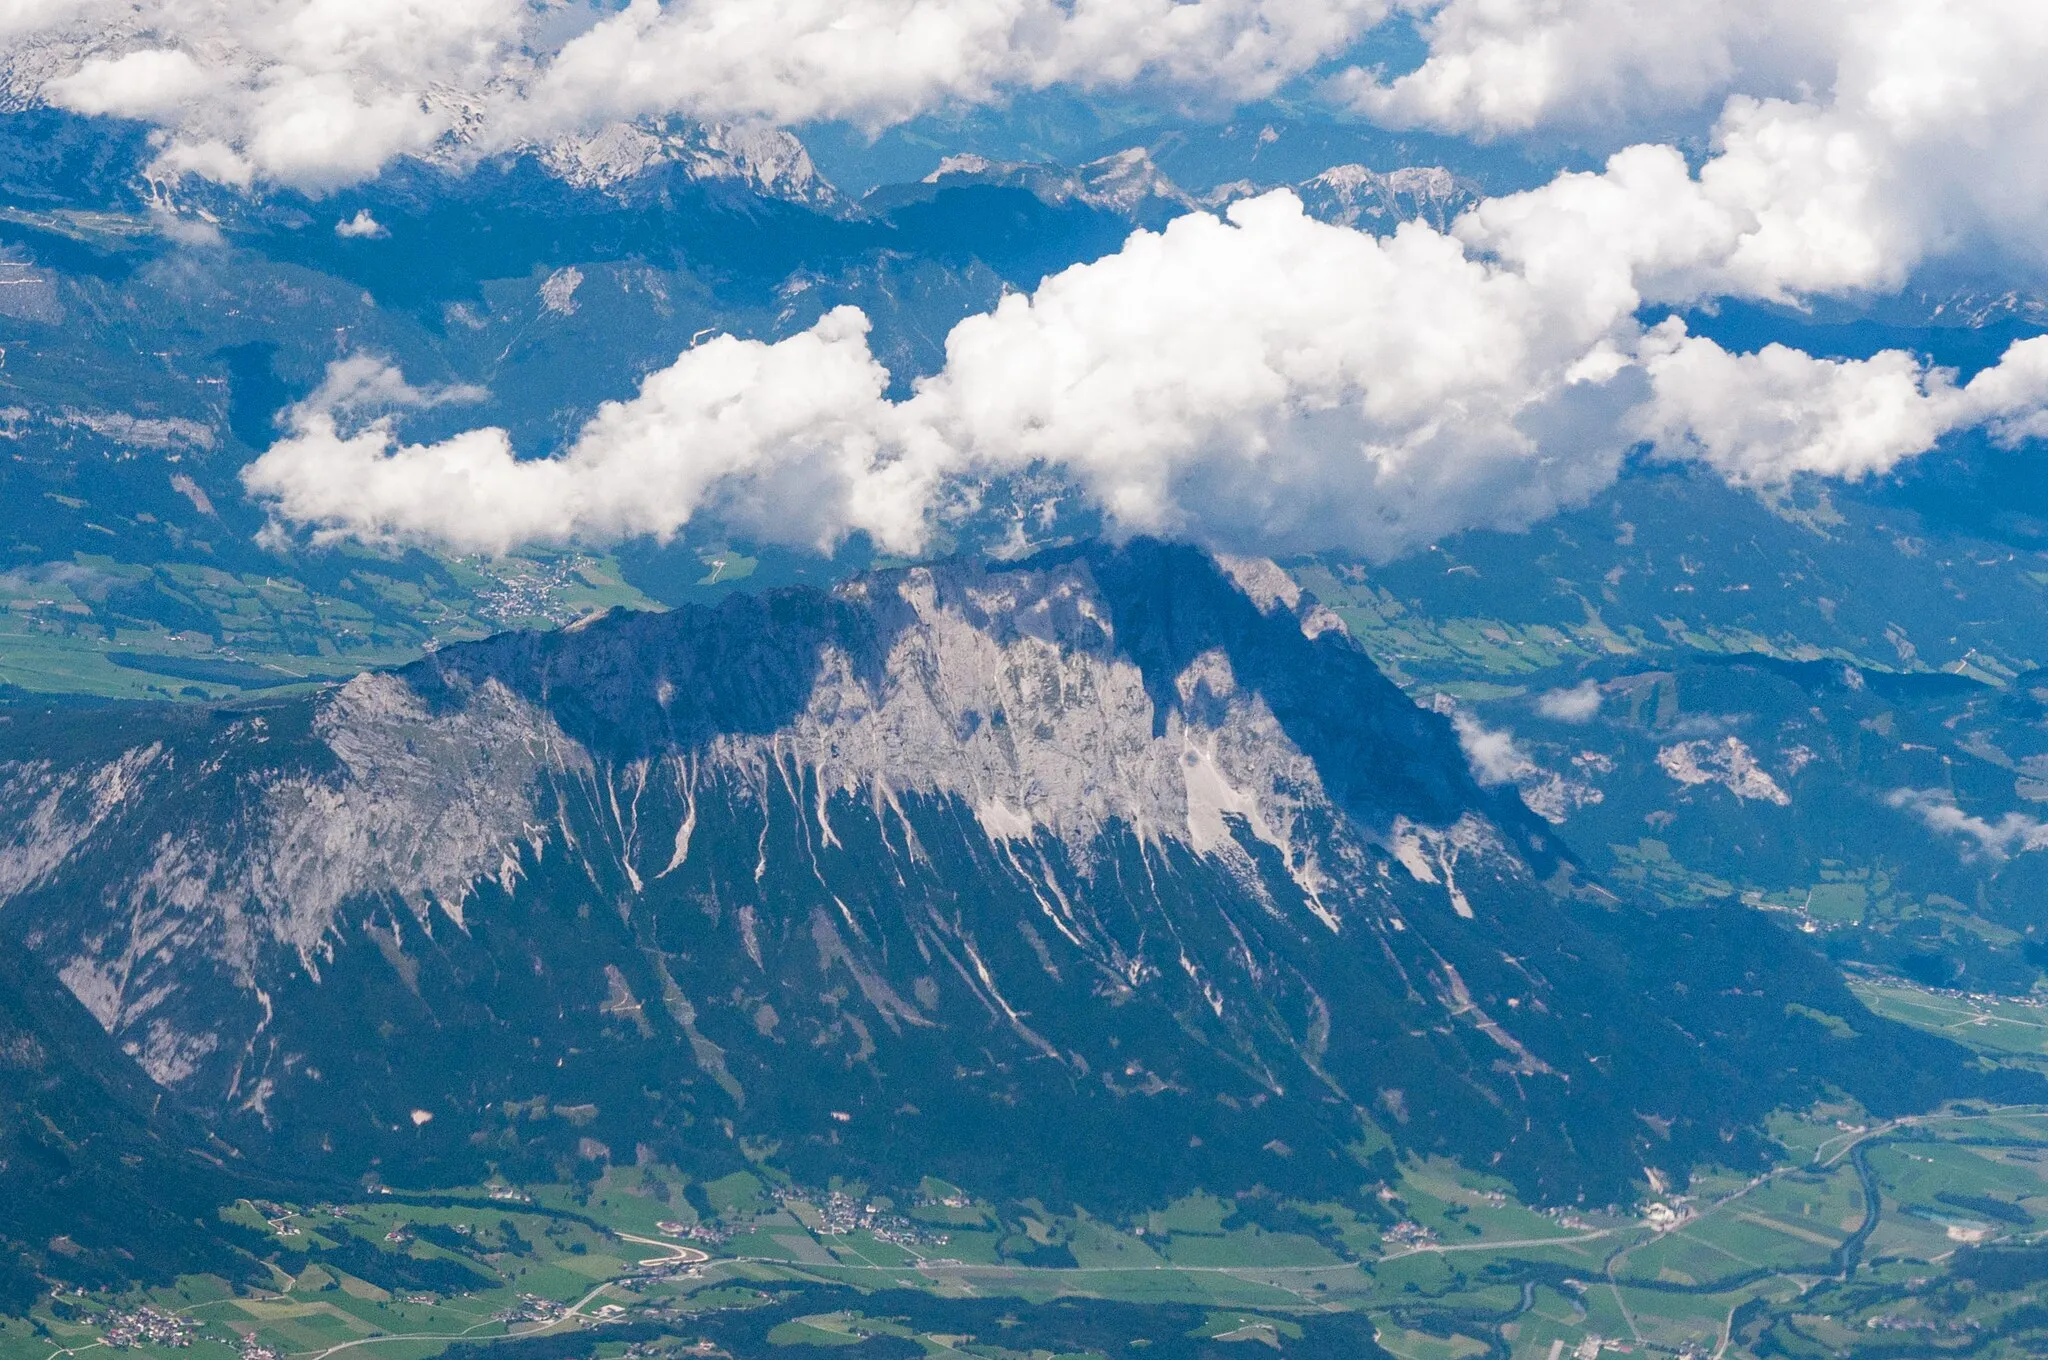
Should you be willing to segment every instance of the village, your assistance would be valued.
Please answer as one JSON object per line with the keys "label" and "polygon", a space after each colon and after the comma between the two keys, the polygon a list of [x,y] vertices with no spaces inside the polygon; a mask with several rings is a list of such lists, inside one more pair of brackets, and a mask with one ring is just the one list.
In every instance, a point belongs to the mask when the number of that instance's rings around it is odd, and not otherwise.
{"label": "village", "polygon": [[795,1188],[778,1188],[774,1193],[776,1199],[787,1207],[802,1206],[816,1216],[819,1222],[810,1226],[818,1235],[831,1236],[865,1230],[881,1241],[905,1247],[946,1245],[950,1239],[947,1234],[930,1230],[902,1216],[884,1211],[873,1204],[839,1191],[831,1191],[824,1194]]}
{"label": "village", "polygon": [[106,1315],[102,1342],[110,1347],[124,1349],[147,1345],[175,1348],[189,1347],[198,1328],[193,1320],[147,1305],[132,1310],[115,1312]]}

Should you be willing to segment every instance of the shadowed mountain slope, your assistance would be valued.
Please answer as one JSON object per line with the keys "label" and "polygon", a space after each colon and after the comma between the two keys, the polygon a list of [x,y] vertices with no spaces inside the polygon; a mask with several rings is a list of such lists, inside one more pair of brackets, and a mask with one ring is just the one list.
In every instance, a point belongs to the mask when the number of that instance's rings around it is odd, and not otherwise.
{"label": "shadowed mountain slope", "polygon": [[232,1165],[239,1153],[206,1134],[107,1037],[83,1006],[16,940],[0,939],[0,1313],[19,1313],[43,1291],[42,1277],[88,1287],[120,1286],[133,1279],[167,1282],[178,1274],[207,1270],[238,1279],[261,1267],[223,1240],[230,1231],[215,1217],[219,1205],[265,1180],[248,1177]]}

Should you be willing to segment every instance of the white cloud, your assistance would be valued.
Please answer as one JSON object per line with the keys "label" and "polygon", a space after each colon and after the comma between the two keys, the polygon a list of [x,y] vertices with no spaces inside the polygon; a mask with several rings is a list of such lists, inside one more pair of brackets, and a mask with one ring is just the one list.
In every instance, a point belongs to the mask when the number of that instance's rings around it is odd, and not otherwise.
{"label": "white cloud", "polygon": [[[1589,122],[1618,135],[1645,117],[1713,122],[1709,154],[1695,169],[1674,146],[1627,146],[1601,170],[1484,203],[1457,228],[1466,251],[1498,261],[1577,335],[1638,304],[1739,296],[1781,301],[1897,289],[1929,257],[1987,250],[2039,270],[2048,258],[2048,8],[2030,0],[1726,0],[1328,0],[634,0],[620,8],[571,0],[265,0],[221,6],[178,0],[19,0],[0,15],[0,52],[13,95],[156,121],[167,130],[158,168],[243,185],[280,181],[320,192],[365,179],[402,154],[467,157],[590,130],[611,119],[677,114],[698,120],[785,123],[837,116],[875,128],[925,111],[1051,86],[1161,90],[1169,100],[1220,103],[1260,97],[1345,49],[1394,10],[1422,18],[1430,53],[1419,69],[1391,80],[1355,71],[1337,83],[1339,94],[1381,122],[1485,136]],[[1892,362],[1802,375],[1833,399],[1890,395],[1897,414],[1919,420],[1932,381]],[[1809,453],[1877,466],[1925,443],[1911,422],[1885,436]],[[1667,385],[1708,380],[1712,355],[1696,341],[1666,358]],[[1544,498],[1519,484],[1508,489],[1508,521]],[[1611,357],[1589,357],[1579,379],[1622,371]],[[1791,382],[1790,367],[1774,356],[1746,367]],[[1519,415],[1525,433],[1549,417],[1534,408]]]}
{"label": "white cloud", "polygon": [[2048,824],[2019,812],[2008,812],[1996,822],[1963,812],[1947,790],[1898,789],[1886,796],[1886,805],[1916,814],[1933,832],[1961,837],[1975,844],[1976,851],[1994,860],[2004,860],[2013,854],[2048,849]]}
{"label": "white cloud", "polygon": [[209,74],[191,55],[181,50],[141,49],[117,57],[94,59],[45,86],[46,97],[78,112],[144,119],[168,119],[176,115],[182,105],[203,95],[211,82]]}
{"label": "white cloud", "polygon": [[359,210],[354,216],[337,222],[334,229],[337,236],[347,239],[373,239],[387,237],[390,233],[375,218],[367,207]]}
{"label": "white cloud", "polygon": [[1341,543],[1392,552],[1477,521],[1520,526],[1607,483],[1624,450],[1613,438],[1565,460],[1538,456],[1544,427],[1598,428],[1629,401],[1629,384],[1577,378],[1576,370],[1622,320],[1613,312],[1559,311],[1524,274],[1472,259],[1457,241],[1413,223],[1386,239],[1308,219],[1290,193],[1236,203],[1225,219],[1190,214],[1158,234],[1136,233],[1119,253],[1048,279],[1033,296],[1015,295],[951,332],[944,370],[920,388],[911,413],[975,466],[1007,470],[1044,462],[1066,471],[1125,529],[1192,534],[1212,543],[1269,552]]}
{"label": "white cloud", "polygon": [[1927,450],[1949,428],[1956,405],[1946,374],[1928,371],[1915,357],[1900,351],[1886,351],[1864,361],[1827,361],[1775,343],[1754,354],[1733,354],[1672,326],[1652,337],[1648,362],[1654,399],[1637,414],[1638,428],[1664,451],[1697,456],[1737,483],[1779,484],[1798,471],[1812,470],[1850,478],[1887,471],[1903,458]]}
{"label": "white cloud", "polygon": [[372,355],[360,354],[329,364],[321,386],[286,415],[295,425],[315,415],[325,415],[345,424],[375,421],[397,412],[483,401],[489,394],[485,388],[467,384],[440,385],[422,388],[409,384],[395,366]]}
{"label": "white cloud", "polygon": [[179,0],[76,0],[61,4],[15,5],[0,22],[0,38],[15,94],[75,110],[150,119],[171,132],[160,166],[239,185],[265,179],[319,191],[370,177],[397,155],[423,152],[456,127],[475,99],[514,80],[529,62],[521,48],[534,11],[521,0],[258,0],[243,4],[192,4]]}
{"label": "white cloud", "polygon": [[582,118],[674,113],[709,119],[761,119],[782,124],[840,117],[879,128],[947,102],[986,102],[1007,91],[1068,83],[1084,88],[1129,85],[1149,78],[1210,98],[1255,99],[1345,46],[1385,16],[1385,0],[1074,0],[1065,6],[1044,0],[800,0],[767,6],[747,0],[699,0],[665,5],[638,0],[570,41],[537,77],[512,120],[556,121],[564,109]]}
{"label": "white cloud", "polygon": [[233,5],[171,0],[18,0],[0,15],[0,53],[16,94],[84,112],[151,119],[173,134],[161,165],[238,185],[267,180],[322,191],[366,179],[395,157],[432,150],[481,152],[591,129],[609,119],[676,114],[704,121],[789,123],[841,117],[875,129],[945,105],[989,102],[1017,91],[1066,84],[1086,89],[1157,86],[1171,99],[1210,104],[1257,98],[1345,47],[1385,16],[1387,0],[724,0],[633,0],[621,7],[578,0],[257,0]]}
{"label": "white cloud", "polygon": [[777,542],[824,543],[857,528],[896,548],[918,543],[931,489],[912,460],[884,458],[882,432],[893,412],[881,396],[888,376],[865,346],[866,319],[852,308],[839,308],[802,334],[771,345],[721,335],[647,378],[633,400],[605,403],[568,450],[556,458],[517,460],[504,430],[479,427],[433,445],[405,445],[385,419],[352,430],[346,418],[370,394],[412,391],[394,369],[370,360],[332,366],[327,384],[291,414],[292,433],[244,470],[244,483],[285,521],[366,539],[431,541],[463,551],[501,552],[525,543],[670,535],[704,509],[715,509],[736,527]]}
{"label": "white cloud", "polygon": [[[859,530],[896,549],[917,547],[946,496],[991,475],[1046,468],[1077,485],[1117,525],[1257,553],[1340,546],[1383,557],[1471,525],[1518,527],[1600,490],[1639,442],[1745,485],[1882,474],[1966,427],[2009,443],[2048,435],[2048,340],[2024,341],[1967,384],[1900,351],[1840,362],[1777,345],[1738,355],[1671,322],[1644,331],[1640,310],[1728,296],[1787,302],[1897,290],[1926,259],[1968,251],[2038,268],[2048,256],[2048,6],[2028,0],[1394,0],[1425,20],[1429,59],[1402,78],[1349,74],[1339,92],[1380,122],[1484,137],[1566,126],[1615,139],[1642,118],[1688,119],[1712,133],[1703,157],[1656,144],[1625,146],[1600,169],[1483,202],[1443,233],[1413,222],[1384,239],[1307,219],[1287,194],[1186,217],[955,327],[943,369],[892,403],[859,314],[846,309],[781,342],[715,338],[600,410],[565,451],[521,459],[496,427],[407,445],[397,414],[484,394],[412,387],[390,364],[361,356],[339,363],[245,480],[284,525],[472,550],[674,533],[706,511],[761,539],[820,544]],[[645,115],[783,123],[833,116],[872,126],[1038,87],[1159,88],[1176,100],[1256,99],[1343,49],[1386,14],[1391,0],[634,0],[622,6],[573,0],[15,0],[0,7],[0,56],[14,95],[161,125],[161,171],[331,191],[408,154],[471,155]],[[1567,721],[1599,700],[1583,687],[1542,697],[1538,711]],[[550,278],[546,305],[574,308],[575,271]],[[335,225],[343,237],[382,232],[366,210]],[[1686,769],[1720,769],[1705,748]]]}
{"label": "white cloud", "polygon": [[1570,780],[1538,764],[1507,730],[1489,728],[1467,712],[1453,708],[1451,715],[1453,727],[1474,779],[1484,787],[1514,786],[1526,807],[1553,824],[1561,824],[1579,807],[1603,803],[1605,795],[1596,787]]}
{"label": "white cloud", "polygon": [[1891,287],[1927,255],[1986,245],[2038,265],[2048,264],[2048,246],[2037,229],[2048,200],[2048,11],[2034,0],[1978,0],[1960,7],[1937,0],[1710,0],[1678,5],[1649,0],[1449,0],[1410,5],[1427,13],[1431,54],[1419,69],[1388,82],[1357,71],[1338,84],[1355,105],[1384,122],[1483,136],[1592,121],[1624,137],[1640,116],[1688,109],[1718,120],[1696,185],[1663,209],[1723,216],[1740,241],[1713,265],[1735,292]]}
{"label": "white cloud", "polygon": [[[1542,249],[1487,258],[1465,244],[1490,224],[1448,235],[1411,222],[1386,239],[1309,219],[1285,191],[1234,204],[1223,218],[1194,213],[960,323],[947,339],[945,367],[892,403],[858,311],[842,307],[810,331],[772,344],[719,337],[648,378],[635,398],[607,404],[560,456],[517,460],[502,430],[480,429],[437,445],[402,446],[388,422],[348,435],[328,417],[340,399],[325,390],[293,416],[294,432],[248,471],[247,484],[287,522],[370,538],[410,538],[470,549],[673,533],[706,509],[761,538],[819,544],[861,529],[894,549],[917,546],[948,489],[989,476],[1046,468],[1068,478],[1122,530],[1184,535],[1223,549],[1268,552],[1341,546],[1385,557],[1470,525],[1523,526],[1610,483],[1633,444],[1648,439],[1663,457],[1701,459],[1738,484],[1771,484],[1801,472],[1854,476],[1882,470],[1962,425],[1986,423],[2008,438],[2032,433],[2048,397],[2048,339],[2022,342],[1966,388],[1898,353],[1846,364],[1777,348],[1736,356],[1670,322],[1644,333],[1634,318],[1641,298],[1623,252],[1566,249],[1558,225],[1584,219],[1551,212]],[[1642,251],[1655,271],[1673,256],[1660,246]]]}
{"label": "white cloud", "polygon": [[1539,696],[1536,707],[1540,715],[1554,720],[1576,724],[1588,722],[1597,714],[1602,702],[1602,691],[1598,682],[1589,679],[1576,686],[1549,691]]}
{"label": "white cloud", "polygon": [[1620,131],[1675,110],[1714,124],[1713,154],[1695,177],[1672,148],[1637,147],[1611,169],[1495,206],[1471,244],[1512,254],[1539,250],[1557,211],[1584,213],[1605,235],[1568,232],[1572,248],[1601,244],[1650,299],[1721,292],[1786,299],[1821,290],[1894,288],[1922,258],[1983,241],[2040,266],[2048,256],[2048,8],[2028,0],[1702,0],[848,0],[634,0],[620,7],[587,0],[248,0],[17,0],[0,12],[0,63],[12,97],[152,120],[167,130],[158,168],[243,186],[272,181],[322,192],[366,179],[399,155],[436,154],[453,160],[593,130],[610,119],[676,114],[701,121],[782,124],[841,117],[875,128],[937,108],[987,102],[1047,86],[1160,92],[1166,100],[1214,105],[1259,98],[1347,49],[1395,9],[1423,19],[1430,55],[1419,69],[1391,80],[1356,71],[1337,83],[1341,96],[1382,122],[1484,136],[1590,121]]}
{"label": "white cloud", "polygon": [[1358,109],[1393,127],[1426,127],[1459,133],[1489,135],[1560,123],[1597,126],[1714,104],[1734,87],[1753,93],[1795,94],[1801,85],[1825,87],[1834,35],[1850,15],[1853,0],[1698,0],[1680,5],[1663,0],[1405,0],[1401,8],[1417,15],[1429,52],[1419,68],[1391,79],[1357,68],[1334,81],[1338,91]]}
{"label": "white cloud", "polygon": [[[1356,545],[1388,553],[1472,522],[1524,524],[1610,481],[1626,445],[1615,424],[1642,384],[1574,376],[1627,318],[1609,314],[1561,317],[1521,274],[1471,259],[1457,241],[1417,226],[1387,239],[1314,221],[1285,193],[1233,205],[1227,220],[1192,214],[1096,263],[1074,267],[954,328],[944,368],[901,404],[883,400],[886,376],[868,353],[860,314],[842,308],[810,332],[774,344],[718,338],[647,380],[638,398],[608,405],[559,458],[516,462],[501,431],[479,431],[442,445],[400,448],[388,428],[336,441],[311,402],[299,429],[250,470],[249,485],[289,521],[375,537],[408,536],[469,547],[672,532],[708,506],[778,540],[819,541],[859,528],[901,547],[922,539],[929,507],[947,481],[1048,466],[1068,476],[1126,530],[1185,533],[1221,547]],[[1544,426],[1608,432],[1567,459],[1541,454]],[[774,512],[770,486],[803,504]]]}
{"label": "white cloud", "polygon": [[[1709,154],[1695,167],[1674,146],[1626,146],[1600,169],[1480,203],[1443,233],[1412,222],[1384,239],[1307,219],[1284,193],[1184,218],[955,327],[943,369],[891,403],[856,313],[774,344],[723,338],[691,352],[600,413],[562,454],[519,460],[500,429],[405,446],[390,421],[352,428],[339,407],[310,402],[248,480],[284,521],[339,533],[484,547],[671,533],[707,509],[766,537],[817,543],[861,529],[896,547],[920,541],[934,501],[965,481],[1041,467],[1064,474],[1124,529],[1183,534],[1220,548],[1261,552],[1340,546],[1387,556],[1463,527],[1525,525],[1608,484],[1633,445],[1708,464],[1738,485],[1881,473],[1972,425],[2010,442],[2048,433],[2048,342],[2023,342],[1967,386],[1901,352],[1834,362],[1780,346],[1736,355],[1670,321],[1644,333],[1640,309],[1729,296],[1784,302],[1897,289],[1928,256],[1986,242],[2048,265],[2048,7],[1984,0],[1960,14],[1932,0],[1715,0],[1679,7],[1634,0],[1420,0],[1433,55],[1412,77],[1347,86],[1375,117],[1484,133],[1544,125],[1569,107],[1616,115],[1722,103]],[[1025,87],[1157,83],[1202,96],[1250,98],[1337,50],[1380,17],[1385,0],[795,0],[635,0],[619,10],[508,0],[296,0],[191,8],[173,0],[84,0],[9,10],[0,29],[57,54],[41,93],[75,108],[149,116],[171,129],[163,164],[226,181],[338,186],[459,134],[473,150],[639,113],[790,120],[837,115],[873,124]],[[549,302],[573,305],[567,272]]]}
{"label": "white cloud", "polygon": [[1885,351],[1860,361],[1826,360],[1774,343],[1753,354],[1731,354],[1668,323],[1647,337],[1642,350],[1654,397],[1631,418],[1633,426],[1667,456],[1698,458],[1738,485],[1779,485],[1801,471],[1851,479],[1887,472],[1904,459],[1925,452],[1953,430],[1986,424],[2003,443],[2040,435],[2048,418],[2048,337],[2016,342],[2000,361],[1960,389],[1946,370],[1933,369],[1903,351]]}
{"label": "white cloud", "polygon": [[1537,772],[1538,768],[1508,730],[1489,728],[1464,710],[1454,710],[1451,715],[1453,727],[1474,778],[1484,787],[1497,787]]}

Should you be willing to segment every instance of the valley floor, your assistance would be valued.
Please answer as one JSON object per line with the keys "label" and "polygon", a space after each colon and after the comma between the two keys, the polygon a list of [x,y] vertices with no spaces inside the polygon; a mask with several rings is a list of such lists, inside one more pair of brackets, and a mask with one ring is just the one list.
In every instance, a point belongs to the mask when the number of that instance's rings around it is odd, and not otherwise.
{"label": "valley floor", "polygon": [[907,1204],[850,1185],[821,1190],[794,1185],[770,1163],[701,1184],[659,1166],[610,1169],[584,1185],[482,1186],[461,1192],[375,1193],[356,1203],[294,1206],[244,1201],[226,1213],[269,1239],[273,1288],[237,1293],[205,1276],[142,1296],[62,1295],[0,1334],[0,1360],[52,1360],[114,1348],[201,1360],[423,1360],[443,1354],[477,1360],[713,1354],[803,1357],[822,1345],[848,1355],[1116,1355],[1144,1342],[1148,1355],[1205,1355],[1241,1341],[1306,1356],[1366,1354],[1370,1338],[1399,1360],[1461,1360],[1467,1356],[1592,1360],[1603,1352],[1703,1357],[2038,1354],[2048,1315],[2035,1301],[2048,1273],[2048,1108],[1967,1106],[1881,1123],[1844,1104],[1776,1121],[1785,1158],[1764,1176],[1707,1175],[1635,1212],[1530,1210],[1497,1185],[1443,1162],[1413,1162],[1365,1208],[1195,1196],[1121,1224],[1028,1202],[1001,1207],[932,1180]]}

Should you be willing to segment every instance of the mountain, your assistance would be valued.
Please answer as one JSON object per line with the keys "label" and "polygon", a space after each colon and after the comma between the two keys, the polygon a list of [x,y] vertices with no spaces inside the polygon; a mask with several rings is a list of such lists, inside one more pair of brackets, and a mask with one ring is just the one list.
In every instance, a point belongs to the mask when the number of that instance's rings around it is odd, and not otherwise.
{"label": "mountain", "polygon": [[907,202],[928,200],[944,190],[975,186],[1020,189],[1051,208],[1076,204],[1109,213],[1134,225],[1158,228],[1171,218],[1196,209],[1200,205],[1162,173],[1143,147],[1131,147],[1071,168],[1051,162],[996,161],[974,153],[949,156],[917,183],[883,186],[867,194],[862,202],[876,208],[892,208]]}
{"label": "mountain", "polygon": [[1383,175],[1357,163],[1333,166],[1296,187],[1307,211],[1319,219],[1366,230],[1390,230],[1409,220],[1420,220],[1443,232],[1459,215],[1482,197],[1476,184],[1456,176],[1443,167],[1403,167]]}
{"label": "mountain", "polygon": [[887,210],[930,199],[944,190],[976,186],[1021,189],[1051,208],[1080,205],[1114,215],[1131,225],[1158,230],[1174,217],[1205,208],[1212,210],[1280,186],[1293,188],[1311,216],[1343,226],[1388,232],[1408,220],[1422,220],[1440,231],[1480,197],[1479,185],[1440,166],[1405,166],[1383,174],[1358,163],[1337,164],[1297,182],[1245,177],[1214,185],[1197,196],[1172,182],[1144,147],[1130,147],[1070,168],[1051,162],[997,161],[972,153],[949,156],[919,182],[880,187],[864,197],[863,206]]}
{"label": "mountain", "polygon": [[1626,1200],[1647,1168],[1758,1164],[1764,1113],[1838,1087],[1883,1114],[1969,1093],[2031,1094],[2037,1078],[1972,1068],[1959,1048],[1865,1014],[1823,957],[1761,915],[1732,904],[1652,912],[1595,883],[1511,792],[1475,782],[1450,722],[1395,689],[1331,613],[1272,567],[1142,541],[994,565],[964,559],[656,614],[615,614],[559,633],[510,633],[316,694],[237,707],[22,713],[0,729],[0,922],[21,934],[144,1070],[264,1162],[406,1184],[550,1173],[655,1155],[702,1166],[768,1148],[800,1171],[861,1169],[902,1184],[928,1174],[1053,1201],[1144,1205],[1196,1184],[1348,1193],[1395,1149],[1456,1155],[1545,1202]]}
{"label": "mountain", "polygon": [[845,198],[817,170],[803,144],[792,133],[772,128],[686,124],[670,120],[647,126],[614,122],[587,136],[559,138],[538,149],[540,162],[570,185],[613,191],[665,165],[681,164],[689,178],[702,183],[730,183],[763,198],[802,204],[829,213],[847,212]]}
{"label": "mountain", "polygon": [[225,1238],[215,1210],[231,1197],[273,1187],[277,1181],[248,1175],[234,1164],[239,1153],[205,1131],[125,1056],[78,1001],[15,940],[0,942],[0,1206],[0,1314],[20,1314],[44,1290],[44,1278],[85,1287],[120,1287],[135,1279],[165,1283],[180,1274],[206,1270],[241,1280],[255,1264]]}

